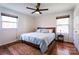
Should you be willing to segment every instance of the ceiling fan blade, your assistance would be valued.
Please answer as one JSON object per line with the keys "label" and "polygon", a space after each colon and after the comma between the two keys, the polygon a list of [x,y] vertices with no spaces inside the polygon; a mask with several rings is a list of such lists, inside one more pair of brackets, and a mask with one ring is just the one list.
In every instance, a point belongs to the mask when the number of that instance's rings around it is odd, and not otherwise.
{"label": "ceiling fan blade", "polygon": [[43,13],[39,11],[40,15],[41,14]]}
{"label": "ceiling fan blade", "polygon": [[39,11],[47,11],[49,9],[39,9]]}
{"label": "ceiling fan blade", "polygon": [[36,12],[36,9],[33,13],[32,11],[32,14]]}
{"label": "ceiling fan blade", "polygon": [[36,10],[36,9],[30,7],[26,7],[27,9]]}

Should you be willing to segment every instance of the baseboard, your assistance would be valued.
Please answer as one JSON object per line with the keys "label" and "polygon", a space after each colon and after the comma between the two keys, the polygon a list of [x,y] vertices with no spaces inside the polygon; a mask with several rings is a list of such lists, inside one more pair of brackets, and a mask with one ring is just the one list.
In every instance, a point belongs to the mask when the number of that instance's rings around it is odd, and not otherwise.
{"label": "baseboard", "polygon": [[18,40],[5,44],[1,45],[0,47],[6,46],[10,46],[15,44],[21,41],[19,40]]}
{"label": "baseboard", "polygon": [[65,43],[69,43],[74,45],[74,43],[73,42],[69,42],[60,40],[54,40],[56,41]]}

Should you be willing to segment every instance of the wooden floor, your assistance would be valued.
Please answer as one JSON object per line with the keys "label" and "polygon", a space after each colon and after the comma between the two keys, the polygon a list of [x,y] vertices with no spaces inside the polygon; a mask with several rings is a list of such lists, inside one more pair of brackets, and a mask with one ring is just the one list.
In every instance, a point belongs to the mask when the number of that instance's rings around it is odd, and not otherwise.
{"label": "wooden floor", "polygon": [[[41,55],[41,54],[40,50],[37,49],[24,43],[18,42],[16,43],[9,46],[4,45],[6,46],[1,46],[0,49],[0,55]],[[53,46],[49,48],[49,50],[44,54],[49,55],[79,55],[78,51],[76,49],[73,44],[69,43],[65,43],[64,41],[64,43],[60,42],[55,42],[55,43],[51,45]]]}
{"label": "wooden floor", "polygon": [[52,54],[57,55],[79,55],[79,54],[77,50],[73,44],[72,43],[62,42],[57,42],[56,41],[55,46],[51,51],[51,56]]}

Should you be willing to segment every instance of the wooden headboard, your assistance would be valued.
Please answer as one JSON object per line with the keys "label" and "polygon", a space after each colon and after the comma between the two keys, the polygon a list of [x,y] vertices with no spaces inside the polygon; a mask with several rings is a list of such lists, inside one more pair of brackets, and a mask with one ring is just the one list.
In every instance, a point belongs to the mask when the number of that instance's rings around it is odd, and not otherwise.
{"label": "wooden headboard", "polygon": [[37,29],[52,29],[55,34],[56,32],[56,27],[37,27]]}

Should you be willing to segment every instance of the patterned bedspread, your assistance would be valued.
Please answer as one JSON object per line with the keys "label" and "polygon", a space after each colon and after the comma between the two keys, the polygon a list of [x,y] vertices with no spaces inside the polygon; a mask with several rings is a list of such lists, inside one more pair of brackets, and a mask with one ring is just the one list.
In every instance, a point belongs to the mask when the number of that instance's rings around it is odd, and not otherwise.
{"label": "patterned bedspread", "polygon": [[46,52],[48,48],[48,46],[51,42],[53,39],[54,41],[55,35],[54,33],[38,33],[34,32],[32,33],[25,33],[20,36],[21,40],[22,40],[33,43],[34,44],[38,45],[42,53]]}

